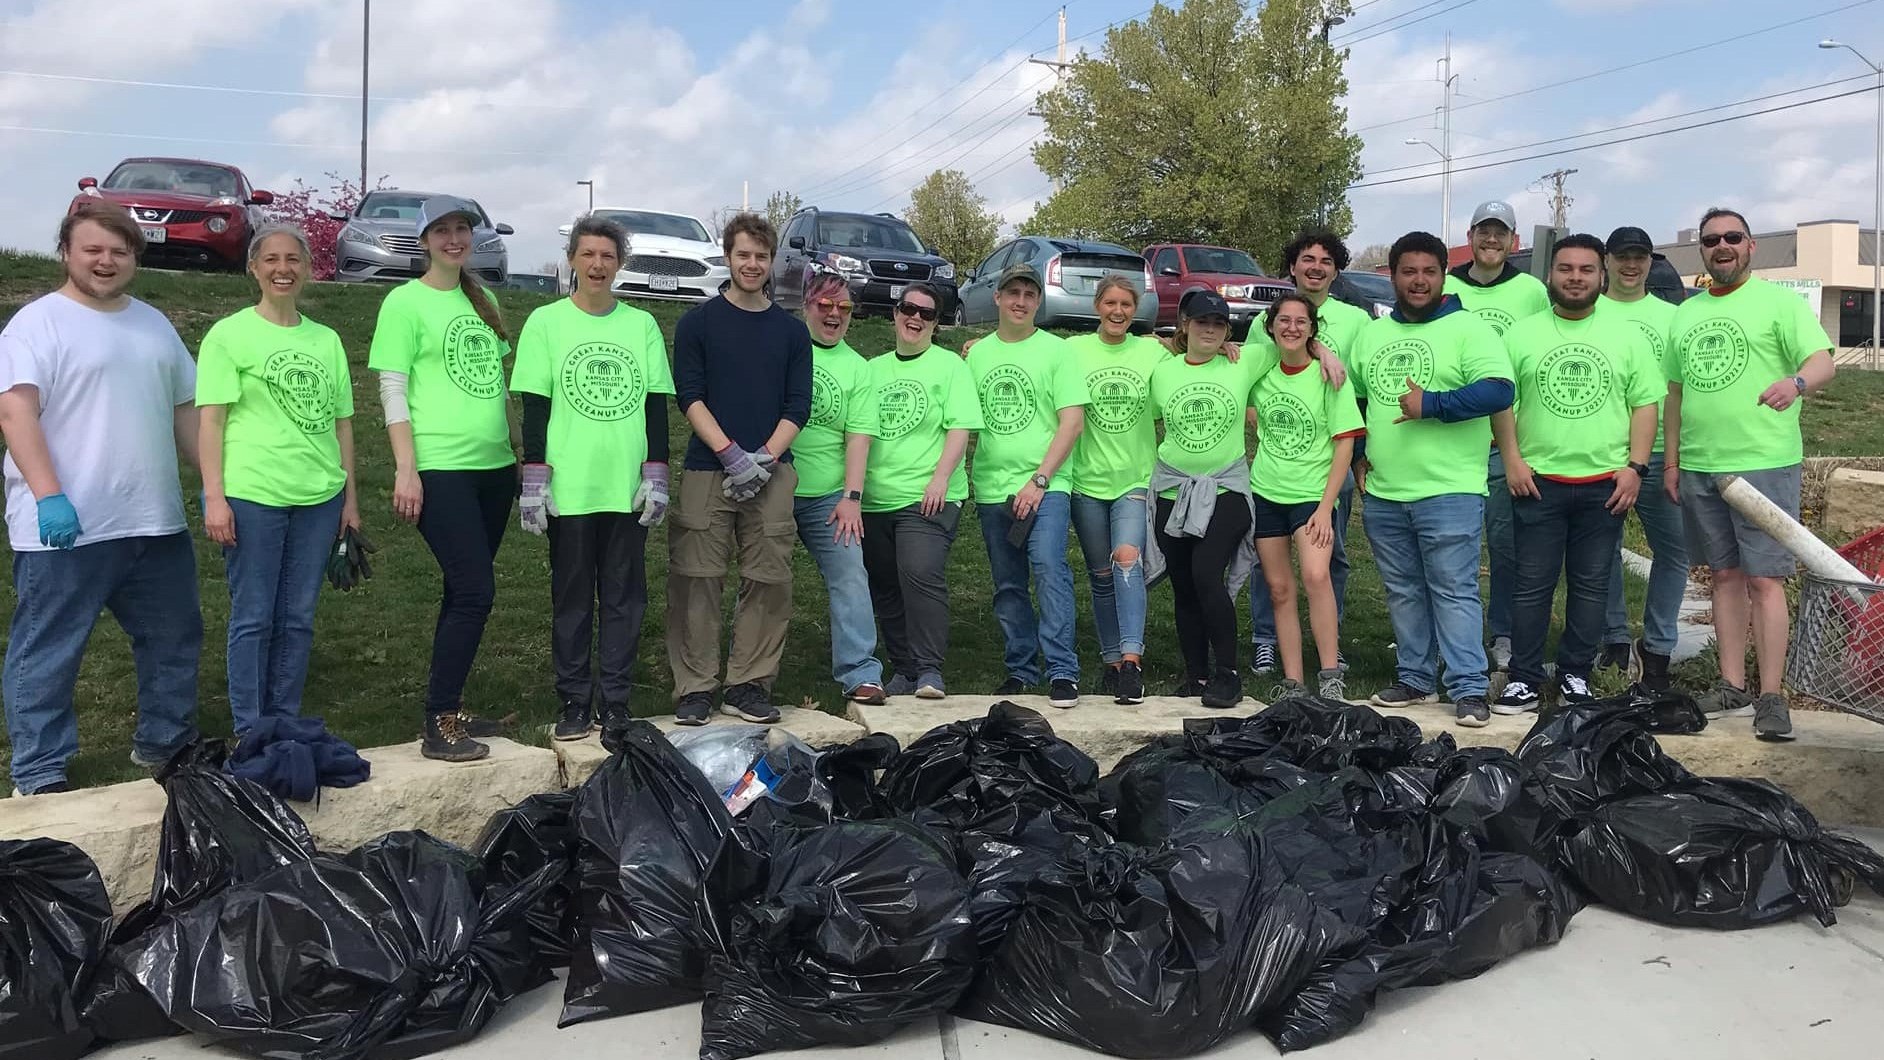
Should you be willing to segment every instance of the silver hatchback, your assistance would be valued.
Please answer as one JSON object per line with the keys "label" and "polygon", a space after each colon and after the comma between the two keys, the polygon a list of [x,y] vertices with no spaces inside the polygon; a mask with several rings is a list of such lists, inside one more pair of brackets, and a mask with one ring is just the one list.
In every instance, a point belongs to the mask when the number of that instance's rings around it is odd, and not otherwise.
{"label": "silver hatchback", "polygon": [[[344,224],[335,244],[335,280],[346,282],[395,282],[418,277],[426,271],[425,254],[416,224],[421,204],[436,193],[395,190],[380,190],[369,193],[352,215],[335,215]],[[479,203],[466,199],[479,209],[480,219],[473,229],[473,249],[466,266],[485,284],[503,285],[509,277],[507,249],[501,237],[515,233],[509,224],[493,224]]]}
{"label": "silver hatchback", "polygon": [[1002,271],[1013,264],[1031,263],[1044,279],[1041,304],[1035,318],[1038,326],[1073,330],[1097,328],[1098,318],[1092,301],[1099,281],[1109,274],[1120,274],[1130,281],[1140,295],[1132,330],[1146,334],[1154,329],[1159,303],[1141,254],[1110,243],[1037,236],[1021,236],[1001,244],[969,274],[962,288],[956,324],[989,324],[996,320],[995,286]]}

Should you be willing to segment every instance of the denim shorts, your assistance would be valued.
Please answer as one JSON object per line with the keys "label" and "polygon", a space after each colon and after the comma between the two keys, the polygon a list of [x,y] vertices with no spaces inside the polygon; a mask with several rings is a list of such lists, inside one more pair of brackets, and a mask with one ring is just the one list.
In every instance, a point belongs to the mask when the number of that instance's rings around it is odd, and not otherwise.
{"label": "denim shorts", "polygon": [[1319,506],[1318,502],[1283,504],[1268,500],[1259,494],[1251,494],[1254,511],[1254,537],[1261,538],[1289,537],[1307,523]]}
{"label": "denim shorts", "polygon": [[[1797,573],[1794,554],[1727,503],[1718,491],[1726,475],[1683,470],[1679,478],[1681,509],[1690,558],[1716,570],[1738,569],[1753,577],[1785,578]],[[1800,510],[1802,464],[1736,474],[1796,520]]]}

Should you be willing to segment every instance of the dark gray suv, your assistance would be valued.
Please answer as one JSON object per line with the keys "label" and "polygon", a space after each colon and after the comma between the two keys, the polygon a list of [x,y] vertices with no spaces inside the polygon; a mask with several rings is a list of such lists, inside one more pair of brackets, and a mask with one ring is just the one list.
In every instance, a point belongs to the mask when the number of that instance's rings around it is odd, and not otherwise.
{"label": "dark gray suv", "polygon": [[772,297],[786,309],[802,308],[804,274],[813,263],[833,269],[845,275],[859,316],[867,312],[887,314],[910,283],[927,282],[938,289],[940,318],[947,320],[953,316],[957,300],[955,267],[926,245],[906,222],[892,214],[844,213],[807,208],[793,215],[780,234],[781,245],[773,260]]}

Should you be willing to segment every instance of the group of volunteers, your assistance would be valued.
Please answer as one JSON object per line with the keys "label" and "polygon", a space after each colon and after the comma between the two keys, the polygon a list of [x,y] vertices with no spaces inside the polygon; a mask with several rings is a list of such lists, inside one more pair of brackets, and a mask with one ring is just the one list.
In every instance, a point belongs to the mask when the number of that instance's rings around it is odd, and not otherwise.
{"label": "group of volunteers", "polygon": [[[828,590],[832,680],[856,703],[947,696],[952,543],[973,496],[1005,651],[1001,697],[1044,691],[1057,708],[1080,703],[1075,589],[1067,545],[1078,536],[1107,696],[1124,705],[1144,699],[1148,583],[1169,578],[1186,695],[1218,709],[1243,701],[1235,592],[1250,580],[1256,673],[1282,672],[1274,698],[1309,692],[1296,569],[1316,650],[1313,691],[1345,699],[1346,532],[1357,489],[1395,640],[1396,678],[1371,701],[1391,708],[1436,702],[1442,681],[1460,725],[1587,697],[1597,664],[1628,663],[1646,687],[1665,688],[1689,557],[1710,566],[1722,673],[1701,704],[1710,715],[1750,716],[1764,738],[1791,733],[1782,696],[1792,555],[1721,499],[1720,477],[1734,473],[1796,516],[1800,484],[1799,398],[1831,379],[1830,340],[1801,299],[1750,274],[1755,241],[1738,212],[1710,209],[1699,232],[1713,287],[1678,307],[1647,294],[1652,242],[1636,227],[1551,245],[1545,284],[1509,265],[1517,221],[1506,203],[1483,203],[1472,218],[1472,261],[1449,271],[1447,246],[1419,231],[1392,244],[1393,311],[1378,318],[1329,295],[1350,255],[1336,234],[1310,231],[1288,244],[1282,265],[1297,289],[1275,300],[1239,347],[1219,292],[1188,292],[1169,341],[1130,332],[1143,280],[1108,276],[1094,291],[1095,331],[1064,340],[1035,326],[1044,278],[1022,263],[996,277],[997,328],[959,353],[934,344],[942,292],[914,282],[893,307],[894,348],[866,358],[846,342],[855,304],[844,276],[816,269],[806,278],[802,321],[769,300],[776,232],[758,215],[735,216],[722,233],[731,282],[679,320],[671,360],[654,317],[612,295],[628,236],[612,221],[582,217],[567,239],[573,292],[511,329],[469,270],[476,207],[444,196],[427,199],[418,218],[427,269],[385,297],[369,350],[395,465],[392,506],[434,553],[443,585],[425,696],[422,753],[451,762],[481,758],[504,724],[468,712],[463,695],[496,594],[495,558],[517,500],[522,530],[548,536],[557,740],[626,724],[646,604],[649,528],[667,524],[666,646],[678,722],[698,726],[716,709],[758,723],[778,721],[774,692],[792,614],[793,538],[805,546]],[[162,313],[126,295],[144,245],[140,228],[120,206],[94,200],[59,225],[65,285],[22,308],[0,334],[0,414],[17,605],[5,657],[4,694],[15,786],[23,795],[63,791],[78,739],[73,693],[83,651],[102,609],[130,635],[138,691],[133,760],[153,767],[196,737],[200,609],[177,461],[199,468],[206,535],[223,548],[229,589],[228,689],[235,730],[301,710],[320,582],[338,538],[359,526],[349,366],[339,336],[298,309],[312,254],[298,228],[264,227],[248,248],[259,301],[211,327],[194,360]],[[1655,554],[1641,640],[1631,640],[1618,571],[1623,519],[1634,508]],[[1543,660],[1558,582],[1568,594],[1553,678]],[[669,466],[669,398],[691,429],[676,479]],[[1490,657],[1479,580],[1481,548],[1491,554]],[[728,638],[722,629],[724,581],[736,562],[740,581]],[[1744,664],[1750,625],[1761,687],[1748,689]],[[1492,670],[1510,677],[1488,703]]]}

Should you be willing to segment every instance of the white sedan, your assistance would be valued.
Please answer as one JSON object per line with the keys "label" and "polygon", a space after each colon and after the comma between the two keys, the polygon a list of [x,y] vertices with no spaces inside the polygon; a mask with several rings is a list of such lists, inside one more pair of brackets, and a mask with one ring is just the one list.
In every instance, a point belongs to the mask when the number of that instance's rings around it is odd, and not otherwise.
{"label": "white sedan", "polygon": [[[637,208],[601,207],[593,211],[596,217],[622,224],[629,233],[628,258],[614,280],[613,291],[619,296],[699,302],[717,295],[731,276],[722,251],[701,221],[691,216]],[[565,294],[572,286],[566,258],[558,262],[558,287]],[[574,225],[561,226],[558,233],[566,239]]]}

